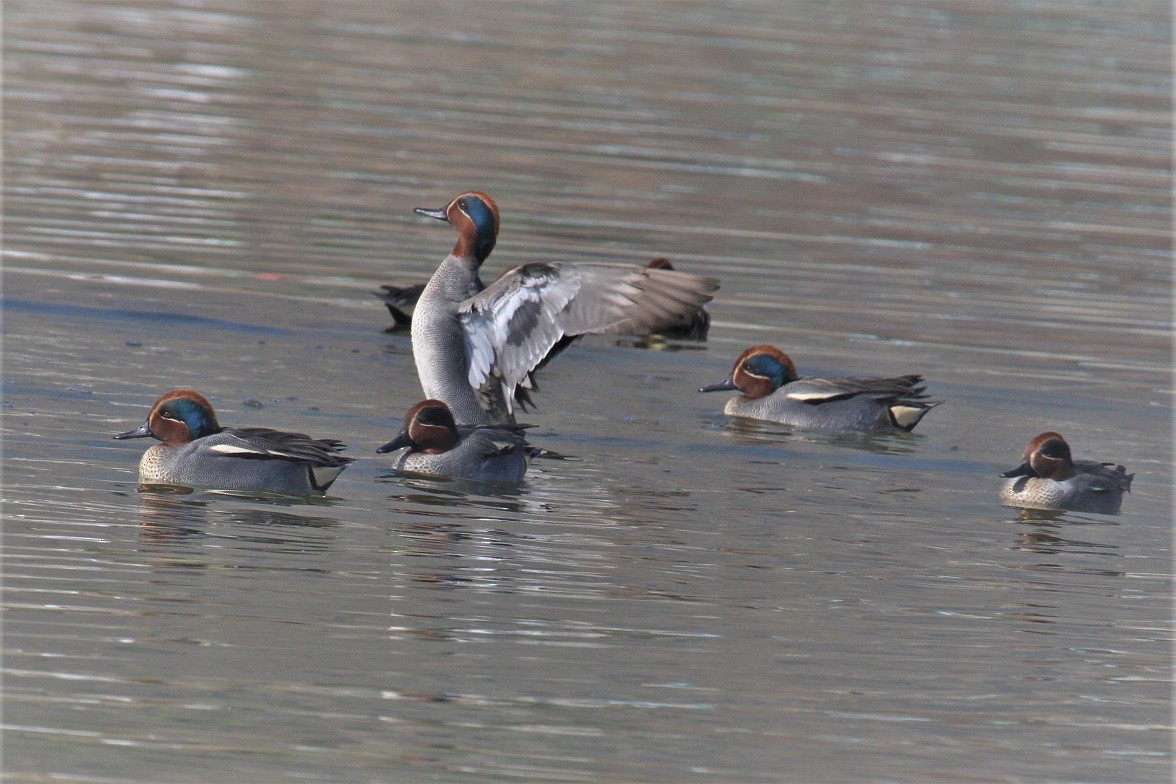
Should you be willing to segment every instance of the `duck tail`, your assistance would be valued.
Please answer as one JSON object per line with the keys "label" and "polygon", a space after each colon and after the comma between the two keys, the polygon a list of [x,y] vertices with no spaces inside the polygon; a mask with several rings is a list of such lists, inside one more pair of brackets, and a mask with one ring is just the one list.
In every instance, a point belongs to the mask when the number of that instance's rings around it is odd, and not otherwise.
{"label": "duck tail", "polygon": [[942,401],[903,400],[895,403],[888,407],[888,412],[892,424],[897,428],[910,432],[932,408],[940,405]]}

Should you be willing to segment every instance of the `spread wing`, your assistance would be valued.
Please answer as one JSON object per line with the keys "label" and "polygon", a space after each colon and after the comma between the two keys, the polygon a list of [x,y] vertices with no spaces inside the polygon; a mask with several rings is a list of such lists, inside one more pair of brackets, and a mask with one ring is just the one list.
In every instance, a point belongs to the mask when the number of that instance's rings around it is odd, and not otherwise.
{"label": "spread wing", "polygon": [[304,434],[274,430],[267,428],[233,428],[224,430],[215,436],[216,443],[209,445],[208,450],[218,454],[242,458],[291,460],[323,466],[343,466],[353,460],[338,453],[344,444],[334,439],[314,439]]}
{"label": "spread wing", "polygon": [[845,399],[862,395],[881,400],[901,400],[912,402],[925,399],[928,395],[923,385],[923,379],[918,374],[891,378],[868,379],[862,378],[802,378],[790,383],[786,387],[786,394],[788,398],[813,404]]}
{"label": "spread wing", "polygon": [[642,333],[667,323],[677,323],[687,319],[704,304],[718,287],[717,279],[673,271],[638,266],[589,263],[532,263],[509,270],[482,292],[461,303],[457,311],[465,329],[469,384],[479,390],[488,382],[501,384],[503,394],[510,407],[516,388],[563,337],[592,333]]}

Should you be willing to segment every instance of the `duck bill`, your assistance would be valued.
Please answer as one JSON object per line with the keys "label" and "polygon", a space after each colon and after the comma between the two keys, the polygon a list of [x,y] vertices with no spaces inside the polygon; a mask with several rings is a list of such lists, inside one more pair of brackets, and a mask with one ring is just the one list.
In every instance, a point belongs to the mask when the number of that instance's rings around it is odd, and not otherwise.
{"label": "duck bill", "polygon": [[736,390],[737,388],[733,381],[732,377],[729,377],[723,381],[699,388],[699,392],[706,393],[706,392],[727,391]]}
{"label": "duck bill", "polygon": [[138,438],[149,437],[155,437],[155,434],[151,431],[147,422],[145,422],[140,426],[133,430],[114,435],[113,438],[118,440]]}
{"label": "duck bill", "polygon": [[448,222],[447,212],[446,208],[437,209],[419,208],[420,207],[414,209],[414,213],[440,220]]}
{"label": "duck bill", "polygon": [[408,447],[412,446],[412,442],[409,436],[407,429],[404,429],[391,441],[377,448],[376,452],[380,454],[384,454],[404,447]]}
{"label": "duck bill", "polygon": [[1016,468],[1009,470],[1000,474],[1001,477],[1006,478],[1011,478],[1023,476],[1035,476],[1027,460]]}

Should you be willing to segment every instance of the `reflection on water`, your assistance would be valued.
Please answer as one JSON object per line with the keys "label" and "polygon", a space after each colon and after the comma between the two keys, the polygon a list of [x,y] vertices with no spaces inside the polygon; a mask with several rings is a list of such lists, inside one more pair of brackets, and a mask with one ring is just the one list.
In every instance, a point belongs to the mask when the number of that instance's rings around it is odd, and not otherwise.
{"label": "reflection on water", "polygon": [[[46,0],[4,5],[4,771],[6,780],[171,781],[1166,781],[1170,772],[1171,484],[1170,10],[1160,4],[938,3],[724,5],[647,4],[104,2]],[[504,490],[395,475],[374,451],[419,395],[407,332],[385,333],[390,318],[372,289],[427,279],[452,242],[411,212],[473,187],[490,191],[503,207],[503,229],[486,275],[532,260],[640,262],[662,254],[722,281],[707,342],[586,338],[543,371],[531,439],[560,459],[534,460],[522,488]],[[109,440],[161,390],[184,385],[209,391],[226,419],[342,438],[357,459],[322,500],[134,491],[140,450]],[[697,387],[724,376],[741,348],[764,341],[811,360],[813,374],[922,372],[941,406],[909,434],[823,434],[728,418]],[[1057,428],[1138,474],[1119,517],[1014,511],[998,506],[999,478],[1033,433]]]}
{"label": "reflection on water", "polygon": [[[1096,534],[1106,539],[1113,539],[1119,524],[1113,521],[1101,522],[1067,519],[1064,512],[1051,512],[1047,510],[1020,510],[1020,520],[1029,525],[1020,531],[1016,549],[1043,555],[1062,555],[1112,557],[1122,557],[1120,546],[1112,541],[1095,541],[1085,538]],[[1097,573],[1120,577],[1124,571],[1102,568],[1097,569]],[[1050,565],[1038,564],[1037,568],[1074,568],[1059,562]]]}
{"label": "reflection on water", "polygon": [[185,498],[186,493],[170,493],[144,492],[140,499],[140,541],[141,549],[170,544],[192,537],[203,537],[207,526],[208,516],[207,503],[200,501],[192,501]]}
{"label": "reflection on water", "polygon": [[[196,538],[201,547],[224,546],[224,538],[266,546],[271,552],[279,552],[283,549],[299,551],[321,549],[329,546],[329,542],[322,540],[309,529],[328,529],[340,524],[337,518],[294,514],[268,508],[219,507],[216,497],[230,498],[237,494],[214,492],[201,493],[179,492],[181,488],[167,488],[168,492],[142,491],[140,497],[140,550],[160,554],[165,546]],[[306,502],[271,499],[266,502],[285,505],[304,506]]]}
{"label": "reflection on water", "polygon": [[904,455],[914,453],[921,439],[919,434],[901,431],[889,432],[868,432],[864,433],[831,431],[827,432],[796,429],[787,425],[739,417],[722,419],[720,426],[730,430],[734,443],[746,445],[801,443],[838,448],[846,448],[879,455]]}

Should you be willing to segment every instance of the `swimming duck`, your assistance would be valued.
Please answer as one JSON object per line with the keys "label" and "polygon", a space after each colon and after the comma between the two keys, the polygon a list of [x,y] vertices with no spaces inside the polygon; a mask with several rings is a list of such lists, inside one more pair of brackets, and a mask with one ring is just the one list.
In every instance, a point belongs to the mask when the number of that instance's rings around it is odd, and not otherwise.
{"label": "swimming duck", "polygon": [[458,235],[457,243],[424,288],[413,314],[412,342],[417,371],[426,397],[445,401],[460,424],[513,424],[514,402],[532,388],[531,376],[562,338],[589,333],[641,333],[672,320],[685,320],[711,298],[719,283],[713,278],[641,266],[594,263],[530,263],[510,269],[487,288],[479,277],[480,268],[495,246],[500,224],[498,205],[485,193],[469,192],[456,197],[444,209],[415,209],[416,213],[451,223]]}
{"label": "swimming duck", "polygon": [[1020,507],[1043,509],[1059,509],[1113,514],[1119,511],[1124,493],[1129,491],[1134,474],[1127,474],[1125,466],[1073,459],[1069,445],[1061,435],[1052,431],[1039,434],[1030,441],[1023,454],[1022,465],[1001,474],[1006,480],[1001,486],[1000,497],[1005,504]]}
{"label": "swimming duck", "polygon": [[393,319],[395,325],[390,329],[400,330],[410,327],[413,313],[420,296],[426,284],[420,283],[403,287],[387,284],[380,286],[380,290],[371,292],[384,303]]}
{"label": "swimming duck", "polygon": [[115,439],[153,437],[163,442],[147,449],[139,464],[140,484],[174,485],[206,489],[302,495],[325,491],[353,459],[338,454],[343,444],[335,439],[313,439],[304,434],[263,428],[222,428],[209,401],[192,389],[174,389],[161,396],[154,404],[145,422],[137,429],[115,435]]}
{"label": "swimming duck", "polygon": [[[704,307],[700,306],[691,313],[681,316],[677,316],[666,323],[655,325],[649,331],[667,337],[702,341],[706,339],[710,324],[710,315]],[[674,265],[666,257],[659,257],[649,262],[646,268],[675,271]]]}
{"label": "swimming duck", "polygon": [[396,438],[375,450],[381,454],[396,451],[392,459],[393,469],[457,479],[517,484],[522,480],[527,468],[527,446],[520,426],[481,425],[477,426],[458,426],[449,407],[440,400],[427,399],[412,406],[406,414],[403,428]]}
{"label": "swimming duck", "polygon": [[777,422],[801,428],[837,430],[876,430],[895,429],[911,431],[928,411],[940,403],[927,401],[922,376],[908,375],[891,378],[800,378],[791,359],[783,351],[773,346],[764,344],[750,347],[740,355],[726,380],[700,388],[700,392],[737,390],[743,393],[729,400],[724,409],[724,414]]}

